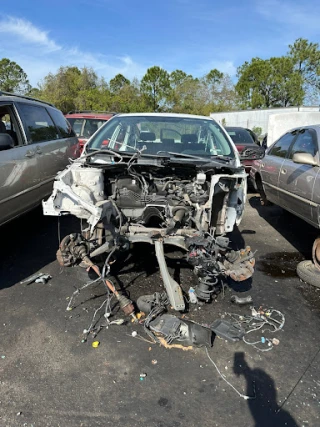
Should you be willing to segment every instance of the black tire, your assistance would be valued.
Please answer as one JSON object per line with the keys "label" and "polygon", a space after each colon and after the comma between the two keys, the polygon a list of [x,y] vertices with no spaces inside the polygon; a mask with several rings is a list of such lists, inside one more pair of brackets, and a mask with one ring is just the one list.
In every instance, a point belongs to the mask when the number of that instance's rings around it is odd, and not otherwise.
{"label": "black tire", "polygon": [[301,280],[302,280],[307,283],[316,287],[320,288],[320,270],[318,270],[315,266],[312,261],[308,260],[304,260],[306,261],[301,261],[297,266],[297,273]]}

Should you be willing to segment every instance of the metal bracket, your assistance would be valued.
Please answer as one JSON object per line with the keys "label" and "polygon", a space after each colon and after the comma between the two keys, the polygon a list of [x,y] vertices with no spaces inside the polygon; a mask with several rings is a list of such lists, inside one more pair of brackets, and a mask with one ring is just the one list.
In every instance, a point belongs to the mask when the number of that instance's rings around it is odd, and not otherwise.
{"label": "metal bracket", "polygon": [[164,251],[163,242],[159,240],[154,241],[155,246],[155,250],[157,259],[159,265],[162,278],[169,298],[170,303],[175,310],[179,311],[183,311],[185,308],[185,304],[184,299],[180,285],[170,276],[166,263],[164,255]]}

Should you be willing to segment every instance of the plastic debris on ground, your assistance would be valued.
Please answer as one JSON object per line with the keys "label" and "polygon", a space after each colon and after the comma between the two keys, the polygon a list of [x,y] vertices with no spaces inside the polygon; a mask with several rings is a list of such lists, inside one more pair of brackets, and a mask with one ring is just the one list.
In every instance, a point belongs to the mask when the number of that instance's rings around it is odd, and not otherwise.
{"label": "plastic debris on ground", "polygon": [[215,334],[221,338],[234,342],[241,340],[245,334],[245,330],[240,326],[238,325],[234,325],[234,324],[223,319],[218,319],[212,323],[210,327]]}
{"label": "plastic debris on ground", "polygon": [[40,272],[39,272],[20,282],[20,284],[24,285],[28,285],[34,282],[39,283],[46,284],[52,277],[51,275]]}

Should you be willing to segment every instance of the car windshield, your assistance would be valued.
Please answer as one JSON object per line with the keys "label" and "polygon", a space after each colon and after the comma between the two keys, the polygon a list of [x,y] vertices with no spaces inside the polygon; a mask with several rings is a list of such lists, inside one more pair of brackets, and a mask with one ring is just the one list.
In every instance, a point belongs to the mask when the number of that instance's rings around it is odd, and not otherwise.
{"label": "car windshield", "polygon": [[132,152],[144,148],[143,153],[152,155],[169,153],[170,152],[204,157],[209,156],[223,156],[234,157],[234,153],[228,139],[218,124],[211,119],[194,118],[170,116],[142,115],[136,115],[132,116],[117,116],[113,118],[96,134],[87,147],[88,151],[93,150],[110,149],[122,152]]}
{"label": "car windshield", "polygon": [[234,143],[239,144],[254,144],[254,141],[252,137],[248,131],[244,129],[238,129],[226,128],[227,131],[230,136],[234,142]]}

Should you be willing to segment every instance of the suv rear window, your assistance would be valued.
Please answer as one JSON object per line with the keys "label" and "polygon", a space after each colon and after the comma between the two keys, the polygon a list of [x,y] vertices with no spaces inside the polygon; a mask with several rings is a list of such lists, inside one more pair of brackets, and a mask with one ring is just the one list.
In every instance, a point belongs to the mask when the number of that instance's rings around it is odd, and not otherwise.
{"label": "suv rear window", "polygon": [[48,111],[60,133],[62,137],[62,138],[66,138],[75,136],[75,134],[70,124],[60,111],[49,107]]}

